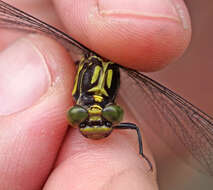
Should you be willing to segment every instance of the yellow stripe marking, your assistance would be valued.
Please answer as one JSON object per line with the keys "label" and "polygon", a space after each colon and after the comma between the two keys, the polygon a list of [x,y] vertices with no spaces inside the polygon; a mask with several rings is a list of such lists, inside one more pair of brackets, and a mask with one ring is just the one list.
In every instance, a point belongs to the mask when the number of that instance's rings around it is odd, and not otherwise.
{"label": "yellow stripe marking", "polygon": [[113,71],[112,69],[109,69],[107,75],[107,87],[110,89],[112,81]]}
{"label": "yellow stripe marking", "polygon": [[100,66],[96,66],[94,70],[93,76],[92,77],[91,84],[95,83],[97,80],[99,76],[101,69],[101,67]]}
{"label": "yellow stripe marking", "polygon": [[103,97],[98,95],[93,95],[94,100],[97,102],[102,102],[103,101]]}
{"label": "yellow stripe marking", "polygon": [[101,95],[100,96],[102,95],[109,96],[107,92],[104,87],[105,87],[106,73],[108,65],[112,63],[110,62],[103,62],[102,60],[102,64],[103,68],[101,69],[101,73],[99,78],[99,82],[98,82],[97,86],[94,87],[88,90],[88,92],[93,92],[97,95]]}
{"label": "yellow stripe marking", "polygon": [[80,73],[84,65],[83,63],[84,59],[85,58],[82,58],[79,64],[78,70],[75,78],[75,81],[73,89],[72,94],[73,95],[76,93],[78,84],[79,76]]}
{"label": "yellow stripe marking", "polygon": [[101,106],[100,106],[96,104],[94,105],[93,105],[88,109],[88,113],[91,115],[95,115],[99,114],[100,115],[102,111],[102,110]]}
{"label": "yellow stripe marking", "polygon": [[90,122],[95,121],[101,121],[101,117],[98,115],[93,115],[89,117],[89,120]]}

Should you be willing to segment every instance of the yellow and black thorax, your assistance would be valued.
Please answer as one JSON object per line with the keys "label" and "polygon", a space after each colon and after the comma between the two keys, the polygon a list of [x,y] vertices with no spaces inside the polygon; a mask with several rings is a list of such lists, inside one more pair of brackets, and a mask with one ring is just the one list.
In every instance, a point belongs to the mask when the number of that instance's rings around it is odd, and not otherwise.
{"label": "yellow and black thorax", "polygon": [[74,86],[72,94],[76,101],[76,105],[71,108],[68,112],[68,119],[72,125],[78,125],[81,133],[85,136],[89,138],[97,139],[105,137],[109,135],[112,130],[113,124],[118,123],[121,121],[123,114],[123,110],[119,106],[115,104],[115,100],[118,90],[120,83],[120,74],[118,65],[110,61],[101,58],[95,55],[89,56],[84,56],[79,63]]}
{"label": "yellow and black thorax", "polygon": [[74,86],[72,94],[75,99],[77,104],[88,107],[94,104],[97,104],[104,108],[108,103],[113,103],[117,94],[120,82],[120,75],[118,66],[114,63],[109,61],[105,61],[101,58],[93,55],[87,58],[84,57],[79,63]]}

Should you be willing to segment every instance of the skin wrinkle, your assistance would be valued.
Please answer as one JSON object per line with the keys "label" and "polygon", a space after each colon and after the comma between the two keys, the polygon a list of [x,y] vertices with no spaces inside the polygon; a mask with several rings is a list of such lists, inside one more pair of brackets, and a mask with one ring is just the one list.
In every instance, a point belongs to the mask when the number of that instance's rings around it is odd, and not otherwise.
{"label": "skin wrinkle", "polygon": [[[116,180],[121,177],[124,176],[129,173],[131,173],[135,174],[135,176],[137,172],[143,175],[150,183],[150,185],[153,177],[156,179],[156,173],[153,175],[153,172],[148,171],[144,168],[142,164],[137,166],[136,165],[138,164],[135,164],[123,169],[115,167],[115,169],[111,170],[110,175],[110,176],[108,175],[103,178],[104,180],[104,184],[98,189],[104,189],[108,190],[109,189],[111,190],[114,182],[116,183]],[[60,167],[61,165],[68,164],[68,165],[74,161],[76,160],[88,160],[87,158],[89,154],[89,160],[94,157],[90,155],[94,155],[99,156],[102,154],[97,154],[92,150],[85,153],[86,152],[76,153],[71,159],[70,157],[65,160],[58,165]],[[90,168],[92,164],[96,158],[92,160],[92,163],[90,162],[89,167]],[[57,170],[57,166],[55,169]],[[72,159],[73,161],[71,161]],[[138,171],[136,172],[134,171]],[[143,178],[144,180],[144,177]]]}
{"label": "skin wrinkle", "polygon": [[154,15],[156,14],[149,14],[135,13],[134,11],[134,15],[132,11],[115,10],[111,10],[113,11],[100,11],[101,14],[99,15],[106,16],[104,15],[109,16],[107,15],[112,16],[119,16],[119,18],[123,18],[124,17],[128,18],[133,17],[134,19],[137,18],[142,19],[140,18],[150,19],[161,20],[165,20],[174,21],[178,23],[181,23],[179,19],[175,19],[174,17],[168,17],[158,14]]}
{"label": "skin wrinkle", "polygon": [[[137,171],[144,175],[145,173],[145,175],[150,182],[154,180],[150,180],[150,176],[152,176],[147,174],[150,172],[146,172],[142,171],[141,173],[141,167],[127,167],[129,168],[126,168],[118,172],[114,172],[110,174],[112,174],[107,181],[103,184],[103,188],[100,189],[107,190],[111,190],[114,185],[114,183],[117,183],[117,179],[120,178],[122,178],[122,176],[126,176],[125,175],[133,172],[133,174],[136,174],[135,170],[136,171]],[[155,180],[153,181],[157,181],[156,179],[156,175],[154,176]],[[138,169],[140,168],[140,170]]]}
{"label": "skin wrinkle", "polygon": [[176,17],[161,15],[163,14],[154,14],[144,13],[133,11],[121,10],[117,9],[113,10],[101,10],[100,7],[99,2],[100,1],[96,0],[96,5],[99,15],[103,17],[104,16],[121,16],[118,18],[124,18],[122,17],[130,18],[128,17],[139,18],[145,18],[150,19],[154,18],[160,20],[169,20],[174,21],[178,23],[181,23],[181,20]]}

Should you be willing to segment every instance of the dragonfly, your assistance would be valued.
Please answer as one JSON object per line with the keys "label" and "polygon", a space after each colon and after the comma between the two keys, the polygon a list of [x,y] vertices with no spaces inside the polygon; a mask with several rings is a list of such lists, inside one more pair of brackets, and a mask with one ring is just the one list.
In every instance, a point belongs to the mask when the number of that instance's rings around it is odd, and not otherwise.
{"label": "dragonfly", "polygon": [[[121,123],[123,112],[122,108],[115,103],[115,98],[119,89],[121,94],[129,100],[126,100],[127,105],[139,106],[133,112],[138,116],[157,134],[169,145],[168,134],[178,140],[174,142],[179,142],[202,167],[207,174],[213,175],[213,118],[208,115],[174,92],[138,71],[133,69],[124,67],[107,59],[100,56],[62,31],[0,0],[0,28],[14,29],[27,32],[44,34],[56,40],[69,51],[82,55],[82,57],[78,63],[78,69],[73,94],[77,104],[68,111],[68,119],[71,124],[78,125],[80,131],[84,136],[95,139],[106,137],[115,129],[131,129],[136,130],[139,142],[139,152],[148,163],[152,170],[152,164],[143,152],[142,140],[139,128],[134,123]],[[87,96],[83,98],[82,94],[88,92]],[[123,84],[132,88],[127,90]],[[83,69],[85,74],[80,74]],[[80,77],[84,82],[79,82]],[[87,72],[87,81],[85,78]],[[112,83],[114,78],[116,82]],[[88,90],[87,83],[90,87]]]}

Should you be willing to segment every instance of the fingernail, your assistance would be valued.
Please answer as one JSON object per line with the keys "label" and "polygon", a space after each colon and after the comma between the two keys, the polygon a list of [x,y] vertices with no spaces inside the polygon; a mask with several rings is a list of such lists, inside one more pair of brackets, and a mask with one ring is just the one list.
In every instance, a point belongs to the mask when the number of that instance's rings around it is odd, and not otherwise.
{"label": "fingernail", "polygon": [[178,0],[170,0],[173,5],[175,8],[180,20],[181,20],[182,25],[185,30],[190,28],[189,14],[188,16],[187,11],[187,9],[183,2]]}
{"label": "fingernail", "polygon": [[115,0],[99,0],[98,3],[99,9],[101,14],[104,15],[111,15],[116,16],[114,15],[129,16],[141,17],[160,18],[165,18],[174,20],[180,22],[180,19],[175,7],[173,3],[169,0]]}
{"label": "fingernail", "polygon": [[25,39],[21,39],[3,51],[0,55],[0,116],[9,115],[23,110],[28,108],[38,101],[41,96],[46,92],[51,83],[51,76],[48,68],[45,62],[44,58],[37,48],[29,41]]}

